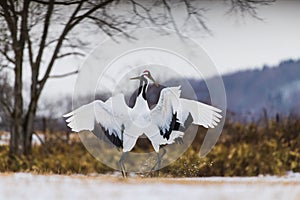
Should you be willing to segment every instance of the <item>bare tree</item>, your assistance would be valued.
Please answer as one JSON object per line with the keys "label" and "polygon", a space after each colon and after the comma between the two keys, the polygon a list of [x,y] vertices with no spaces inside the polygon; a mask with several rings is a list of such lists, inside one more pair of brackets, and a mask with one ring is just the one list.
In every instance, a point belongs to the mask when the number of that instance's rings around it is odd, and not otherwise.
{"label": "bare tree", "polygon": [[[168,0],[143,1],[133,0],[126,1],[114,0],[0,0],[0,53],[2,60],[5,60],[1,67],[11,69],[14,75],[12,87],[11,97],[8,99],[3,99],[2,105],[7,104],[8,100],[7,111],[11,119],[11,128],[10,155],[29,155],[31,151],[31,143],[38,102],[47,80],[52,77],[62,77],[76,73],[76,71],[60,75],[51,75],[57,59],[72,55],[79,55],[83,54],[75,47],[80,47],[84,45],[86,41],[73,37],[77,27],[84,24],[95,25],[109,36],[122,32],[125,36],[130,37],[125,31],[128,26],[136,26],[141,23],[148,23],[159,26],[170,24],[179,32],[173,16],[173,6],[177,4],[184,4],[187,19],[196,19],[202,29],[209,30],[203,19],[204,9],[200,7],[199,1],[185,0],[179,1],[175,3]],[[252,15],[256,15],[256,6],[273,2],[270,0],[247,0],[243,1],[235,0],[225,0],[231,4],[231,11],[239,10],[243,12],[247,11]],[[27,66],[30,72],[30,87],[28,105],[24,105],[24,97],[23,93],[24,87],[24,71]],[[123,12],[116,12],[115,10],[123,6]]]}

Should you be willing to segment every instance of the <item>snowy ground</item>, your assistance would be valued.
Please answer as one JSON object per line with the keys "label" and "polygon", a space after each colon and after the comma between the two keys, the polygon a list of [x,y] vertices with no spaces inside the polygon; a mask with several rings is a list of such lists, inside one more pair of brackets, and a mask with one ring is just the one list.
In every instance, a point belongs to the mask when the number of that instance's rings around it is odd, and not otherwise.
{"label": "snowy ground", "polygon": [[129,178],[125,180],[119,177],[106,175],[104,176],[82,176],[78,175],[72,176],[48,175],[35,175],[24,173],[17,173],[13,174],[0,174],[0,199],[72,199],[131,199],[185,199],[224,200],[238,199],[265,200],[269,199],[276,200],[300,200],[300,174],[293,174],[283,177],[254,177],[232,178],[213,177],[207,178],[147,178]]}

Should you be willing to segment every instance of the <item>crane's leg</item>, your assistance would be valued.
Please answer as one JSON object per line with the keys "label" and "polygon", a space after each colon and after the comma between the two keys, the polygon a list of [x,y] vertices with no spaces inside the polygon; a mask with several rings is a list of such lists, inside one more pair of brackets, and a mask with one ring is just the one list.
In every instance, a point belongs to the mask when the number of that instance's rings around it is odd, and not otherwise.
{"label": "crane's leg", "polygon": [[160,170],[159,172],[161,165],[161,161],[162,157],[166,154],[166,149],[162,149],[162,153],[160,154],[158,151],[157,156],[157,160],[156,164],[152,167],[151,171],[153,171],[157,170],[158,173],[157,174],[158,177],[159,175]]}
{"label": "crane's leg", "polygon": [[127,177],[124,163],[125,160],[128,155],[128,152],[123,152],[119,161],[119,163],[122,173],[123,178],[126,178]]}
{"label": "crane's leg", "polygon": [[162,149],[162,152],[160,156],[158,152],[158,156],[157,161],[158,159],[157,164],[157,168],[156,168],[158,173],[157,176],[159,176],[161,166],[161,162],[162,158],[166,153],[166,149]]}

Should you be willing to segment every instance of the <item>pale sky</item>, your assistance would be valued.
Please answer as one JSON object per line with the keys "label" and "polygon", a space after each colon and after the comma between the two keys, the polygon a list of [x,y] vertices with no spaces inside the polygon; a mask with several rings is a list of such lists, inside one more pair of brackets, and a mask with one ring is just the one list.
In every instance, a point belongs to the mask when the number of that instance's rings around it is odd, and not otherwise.
{"label": "pale sky", "polygon": [[207,16],[208,20],[208,24],[213,33],[212,37],[198,38],[199,42],[202,44],[216,64],[221,73],[226,73],[249,68],[261,68],[264,64],[273,65],[277,65],[281,60],[293,58],[296,59],[300,58],[300,1],[279,0],[271,6],[264,6],[259,9],[258,13],[259,17],[263,18],[263,21],[247,17],[243,19],[235,17],[234,15],[228,16],[224,16],[223,12],[213,12],[213,7]]}
{"label": "pale sky", "polygon": [[[258,20],[247,16],[243,18],[236,15],[226,15],[226,10],[223,4],[214,1],[207,6],[208,9],[205,14],[207,24],[212,32],[211,36],[202,32],[192,30],[184,33],[193,39],[203,47],[206,52],[216,65],[217,70],[222,74],[230,73],[235,71],[253,68],[262,68],[264,64],[271,66],[277,65],[281,61],[287,59],[300,59],[300,1],[294,1],[280,0],[270,6],[266,6],[259,8],[258,13],[259,17],[263,18],[263,21]],[[47,83],[44,94],[54,96],[72,94],[76,79],[76,75],[68,78],[51,80]],[[83,60],[71,58],[70,59],[62,60],[58,62],[53,74],[59,74],[70,71],[77,68]],[[102,41],[100,35],[90,35],[91,38],[95,38],[95,45]]]}

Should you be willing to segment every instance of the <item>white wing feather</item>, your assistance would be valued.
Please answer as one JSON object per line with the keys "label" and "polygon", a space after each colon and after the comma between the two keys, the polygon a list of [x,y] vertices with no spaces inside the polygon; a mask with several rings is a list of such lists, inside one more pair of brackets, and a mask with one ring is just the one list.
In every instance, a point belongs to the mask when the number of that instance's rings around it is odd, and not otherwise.
{"label": "white wing feather", "polygon": [[181,106],[183,110],[182,112],[185,113],[189,112],[191,115],[193,119],[193,124],[201,125],[205,127],[206,128],[214,128],[221,121],[219,120],[223,117],[219,114],[221,110],[212,106],[211,106],[197,101],[184,99],[180,99]]}
{"label": "white wing feather", "polygon": [[160,96],[160,97],[156,106],[151,110],[151,114],[152,122],[158,126],[163,132],[169,129],[170,124],[174,113],[178,111],[180,105],[179,98],[181,93],[180,86],[178,87],[173,87],[165,88],[161,91]]}
{"label": "white wing feather", "polygon": [[214,128],[219,123],[222,116],[219,114],[221,110],[212,106],[197,101],[180,98],[181,91],[180,87],[173,87],[162,89],[159,100],[155,108],[151,112],[151,116],[153,121],[158,127],[164,131],[169,129],[169,126],[173,116],[177,112],[178,121],[182,126],[190,113],[193,119],[193,124],[201,125],[207,128]]}
{"label": "white wing feather", "polygon": [[[110,98],[105,102],[100,100],[96,100],[86,105],[82,106],[75,110],[63,116],[67,118],[66,121],[68,125],[73,131],[78,132],[84,130],[88,130],[90,131],[94,129],[94,125],[95,121],[101,124],[101,126],[108,130],[110,135],[114,134],[121,139],[122,137],[122,126],[126,118],[126,115],[129,108],[126,104],[124,100],[124,94],[120,94]],[[113,104],[118,109],[113,110]]]}

